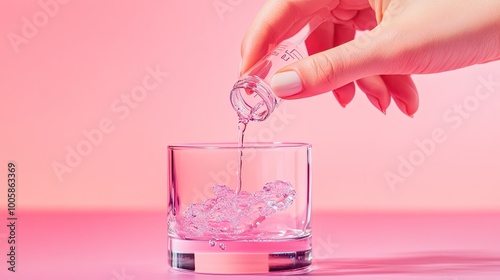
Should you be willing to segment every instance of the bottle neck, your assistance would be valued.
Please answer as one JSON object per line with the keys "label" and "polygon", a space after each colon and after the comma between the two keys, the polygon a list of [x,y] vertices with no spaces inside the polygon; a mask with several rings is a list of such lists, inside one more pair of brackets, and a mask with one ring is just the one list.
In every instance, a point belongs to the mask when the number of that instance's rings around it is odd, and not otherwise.
{"label": "bottle neck", "polygon": [[268,118],[278,105],[280,99],[276,97],[269,86],[262,79],[257,76],[244,76],[235,83],[231,91],[230,96],[231,103],[234,109],[242,121],[262,121]]}

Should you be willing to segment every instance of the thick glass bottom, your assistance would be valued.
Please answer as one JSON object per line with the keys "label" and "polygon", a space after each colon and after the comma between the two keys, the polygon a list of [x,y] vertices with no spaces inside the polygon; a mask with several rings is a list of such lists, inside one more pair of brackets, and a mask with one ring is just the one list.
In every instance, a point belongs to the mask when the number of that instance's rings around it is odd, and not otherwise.
{"label": "thick glass bottom", "polygon": [[249,241],[240,241],[230,240],[222,241],[190,240],[185,240],[173,238],[169,238],[169,265],[173,268],[200,273],[219,274],[250,274],[283,273],[298,274],[307,272],[312,261],[311,244],[311,235],[300,239]]}

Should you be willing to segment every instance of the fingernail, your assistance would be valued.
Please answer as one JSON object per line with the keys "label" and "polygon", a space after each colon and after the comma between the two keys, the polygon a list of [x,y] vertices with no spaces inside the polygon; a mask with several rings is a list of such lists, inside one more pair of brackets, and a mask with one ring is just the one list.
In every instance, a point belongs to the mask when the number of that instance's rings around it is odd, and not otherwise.
{"label": "fingernail", "polygon": [[410,117],[413,118],[413,114],[410,114],[408,111],[406,103],[394,96],[392,96],[399,109],[405,114]]}
{"label": "fingernail", "polygon": [[333,91],[333,93],[335,97],[341,106],[344,108],[346,107],[347,103],[342,100],[339,94],[335,91]]}
{"label": "fingernail", "polygon": [[286,72],[276,73],[273,77],[271,81],[271,86],[276,95],[280,97],[284,97],[291,96],[298,93],[302,91],[303,87],[299,76],[297,72],[293,71],[287,71]]}
{"label": "fingernail", "polygon": [[367,97],[372,104],[377,108],[385,115],[386,115],[386,109],[381,107],[380,100],[378,98],[369,94],[366,94]]}

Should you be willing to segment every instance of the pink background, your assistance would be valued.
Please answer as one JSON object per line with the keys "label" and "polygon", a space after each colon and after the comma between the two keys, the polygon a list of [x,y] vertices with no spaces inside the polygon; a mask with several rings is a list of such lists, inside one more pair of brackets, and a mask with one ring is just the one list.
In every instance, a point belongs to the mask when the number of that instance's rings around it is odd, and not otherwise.
{"label": "pink background", "polygon": [[[50,17],[37,1],[0,1],[0,128],[0,178],[6,178],[7,162],[13,160],[18,164],[19,207],[30,210],[87,209],[166,210],[167,168],[166,146],[173,143],[190,142],[236,141],[236,115],[229,103],[228,94],[237,77],[240,42],[246,29],[263,1],[235,1],[223,0],[183,1],[70,1],[50,7]],[[392,105],[385,116],[378,112],[360,92],[345,110],[339,106],[331,93],[305,100],[285,102],[280,108],[281,118],[249,126],[249,138],[260,140],[310,142],[313,146],[313,207],[317,210],[390,211],[500,211],[500,61],[442,74],[414,76],[422,99],[414,120],[405,116]],[[66,164],[67,148],[74,149],[84,144],[86,137],[82,131],[95,131],[104,121],[107,131],[79,162],[74,162],[59,179],[53,168],[54,162]],[[121,99],[133,94],[148,76],[148,69],[158,68],[169,76],[147,81],[152,88],[130,107]],[[435,129],[440,129],[446,138],[422,158],[415,141],[429,140]],[[406,159],[413,157],[414,169],[399,174],[400,156]],[[400,175],[403,181],[391,186],[384,177],[388,171]],[[453,112],[454,106],[465,103],[469,111],[463,117]],[[2,212],[6,201],[6,188],[2,186],[0,192]],[[226,12],[218,13],[214,5],[226,2]],[[25,27],[24,18],[39,25],[36,29]],[[12,43],[14,36],[25,36],[22,42]],[[488,89],[480,79],[494,81]]]}

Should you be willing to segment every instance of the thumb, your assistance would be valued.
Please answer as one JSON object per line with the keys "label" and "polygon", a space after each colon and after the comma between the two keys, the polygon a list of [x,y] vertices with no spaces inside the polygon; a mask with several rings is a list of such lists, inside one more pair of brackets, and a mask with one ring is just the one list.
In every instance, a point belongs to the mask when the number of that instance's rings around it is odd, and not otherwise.
{"label": "thumb", "polygon": [[361,36],[351,41],[328,50],[318,53],[289,65],[277,71],[271,81],[271,86],[278,97],[286,99],[297,99],[316,95],[334,90],[361,78],[377,74],[386,74],[391,72],[388,56],[392,53],[388,50],[387,46],[391,39],[389,34],[380,25]]}

